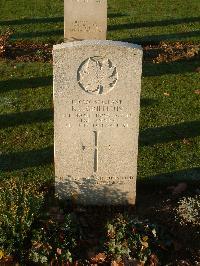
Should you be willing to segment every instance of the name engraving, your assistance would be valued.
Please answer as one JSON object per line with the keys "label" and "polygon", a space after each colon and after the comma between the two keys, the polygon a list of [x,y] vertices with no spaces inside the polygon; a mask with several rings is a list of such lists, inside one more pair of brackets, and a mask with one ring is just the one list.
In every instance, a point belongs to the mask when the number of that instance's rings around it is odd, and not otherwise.
{"label": "name engraving", "polygon": [[[71,100],[71,112],[64,115],[67,119],[66,118],[67,123],[67,127],[72,127],[76,120],[76,126],[84,128],[89,127],[94,129],[103,128],[128,128],[132,118],[132,113],[127,112],[122,100],[115,99],[117,100]],[[72,118],[73,122],[70,122]]]}

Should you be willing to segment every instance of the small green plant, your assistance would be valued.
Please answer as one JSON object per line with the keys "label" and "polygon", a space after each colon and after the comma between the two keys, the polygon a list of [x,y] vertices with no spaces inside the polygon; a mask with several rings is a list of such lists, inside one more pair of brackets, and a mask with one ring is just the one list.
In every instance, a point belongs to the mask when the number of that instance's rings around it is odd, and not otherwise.
{"label": "small green plant", "polygon": [[38,192],[36,185],[33,184],[20,179],[21,178],[14,178],[0,183],[0,245],[1,257],[8,256],[16,256],[22,260],[26,251],[25,244],[25,240],[29,233],[34,220],[37,216],[43,202],[43,193]]}
{"label": "small green plant", "polygon": [[193,226],[200,226],[200,195],[196,195],[195,197],[184,197],[178,202],[178,206],[175,210],[175,214],[176,218],[180,223],[181,225],[188,224],[192,225]]}
{"label": "small green plant", "polygon": [[155,256],[155,254],[159,256],[162,250],[166,250],[170,248],[171,244],[170,238],[163,230],[163,229],[154,224],[151,224],[148,220],[141,221],[136,218],[120,215],[120,216],[116,218],[110,222],[106,225],[107,230],[106,253],[113,259],[119,261],[126,259],[134,259],[138,260],[143,263],[145,263],[149,260],[151,256]]}
{"label": "small green plant", "polygon": [[74,217],[72,214],[64,215],[61,213],[56,216],[52,216],[48,219],[43,221],[40,228],[33,231],[32,244],[29,257],[31,261],[45,265],[49,265],[49,263],[59,263],[60,266],[63,263],[68,263],[73,261],[74,248],[76,247],[78,238],[78,232]]}

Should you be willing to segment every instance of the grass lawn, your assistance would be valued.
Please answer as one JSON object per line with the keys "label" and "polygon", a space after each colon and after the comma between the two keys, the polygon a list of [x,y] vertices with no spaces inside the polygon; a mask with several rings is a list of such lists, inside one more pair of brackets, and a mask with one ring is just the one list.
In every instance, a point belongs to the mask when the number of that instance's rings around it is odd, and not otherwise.
{"label": "grass lawn", "polygon": [[166,64],[144,64],[143,75],[141,107],[140,126],[139,173],[139,179],[150,179],[159,182],[167,181],[172,182],[179,180],[181,181],[186,180],[190,181],[199,180],[200,152],[200,113],[199,96],[193,92],[197,89],[197,82],[199,74],[194,72],[199,62],[177,62]]}
{"label": "grass lawn", "polygon": [[[199,0],[188,1],[184,0],[169,1],[163,0],[159,1],[153,0],[138,1],[126,0],[108,0],[108,39],[119,40],[125,40],[137,43],[165,41],[173,41],[178,40],[198,42],[200,38],[199,24],[200,20],[199,16],[200,4]],[[13,31],[13,40],[20,39],[28,39],[46,42],[52,41],[60,43],[63,39],[63,0],[32,0],[28,1],[22,0],[14,1],[0,0],[0,32],[4,32],[7,30]]]}
{"label": "grass lawn", "polygon": [[49,64],[35,63],[27,63],[5,62],[2,61],[0,68],[1,77],[0,86],[1,95],[0,99],[0,124],[1,132],[0,136],[1,150],[1,156],[0,160],[1,164],[1,176],[24,176],[29,175],[33,178],[37,179],[43,178],[43,181],[53,176],[53,167],[52,163],[53,159],[53,124],[52,120],[53,116],[52,111],[52,66]]}

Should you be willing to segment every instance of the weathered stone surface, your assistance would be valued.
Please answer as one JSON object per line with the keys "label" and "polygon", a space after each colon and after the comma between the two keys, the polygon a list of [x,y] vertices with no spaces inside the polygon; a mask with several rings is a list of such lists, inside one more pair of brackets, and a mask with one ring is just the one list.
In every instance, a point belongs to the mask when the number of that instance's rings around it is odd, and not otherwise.
{"label": "weathered stone surface", "polygon": [[137,168],[139,117],[142,61],[142,50],[139,46],[127,43],[108,41],[82,41],[80,42],[70,42],[54,46],[53,52],[54,68],[54,110],[55,146],[55,161],[56,191],[61,198],[72,198],[83,204],[111,205],[131,203],[135,204],[135,191]]}
{"label": "weathered stone surface", "polygon": [[64,5],[64,37],[65,41],[86,40],[91,40],[95,39],[100,40],[106,40],[107,24],[107,0],[65,0]]}

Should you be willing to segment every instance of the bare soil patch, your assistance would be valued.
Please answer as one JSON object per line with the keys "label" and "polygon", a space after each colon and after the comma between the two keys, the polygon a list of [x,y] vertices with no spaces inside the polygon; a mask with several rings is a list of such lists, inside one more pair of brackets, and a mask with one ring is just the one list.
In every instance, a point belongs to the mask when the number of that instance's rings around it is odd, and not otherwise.
{"label": "bare soil patch", "polygon": [[[27,62],[52,62],[52,50],[54,43],[38,43],[25,40],[21,41],[10,41],[10,34],[8,33],[0,36],[0,57],[12,60]],[[187,42],[177,42],[173,43],[161,42],[159,44],[149,45],[143,45],[144,57],[144,62],[162,63],[166,62],[165,63],[178,61],[195,59],[199,58],[200,45]]]}

